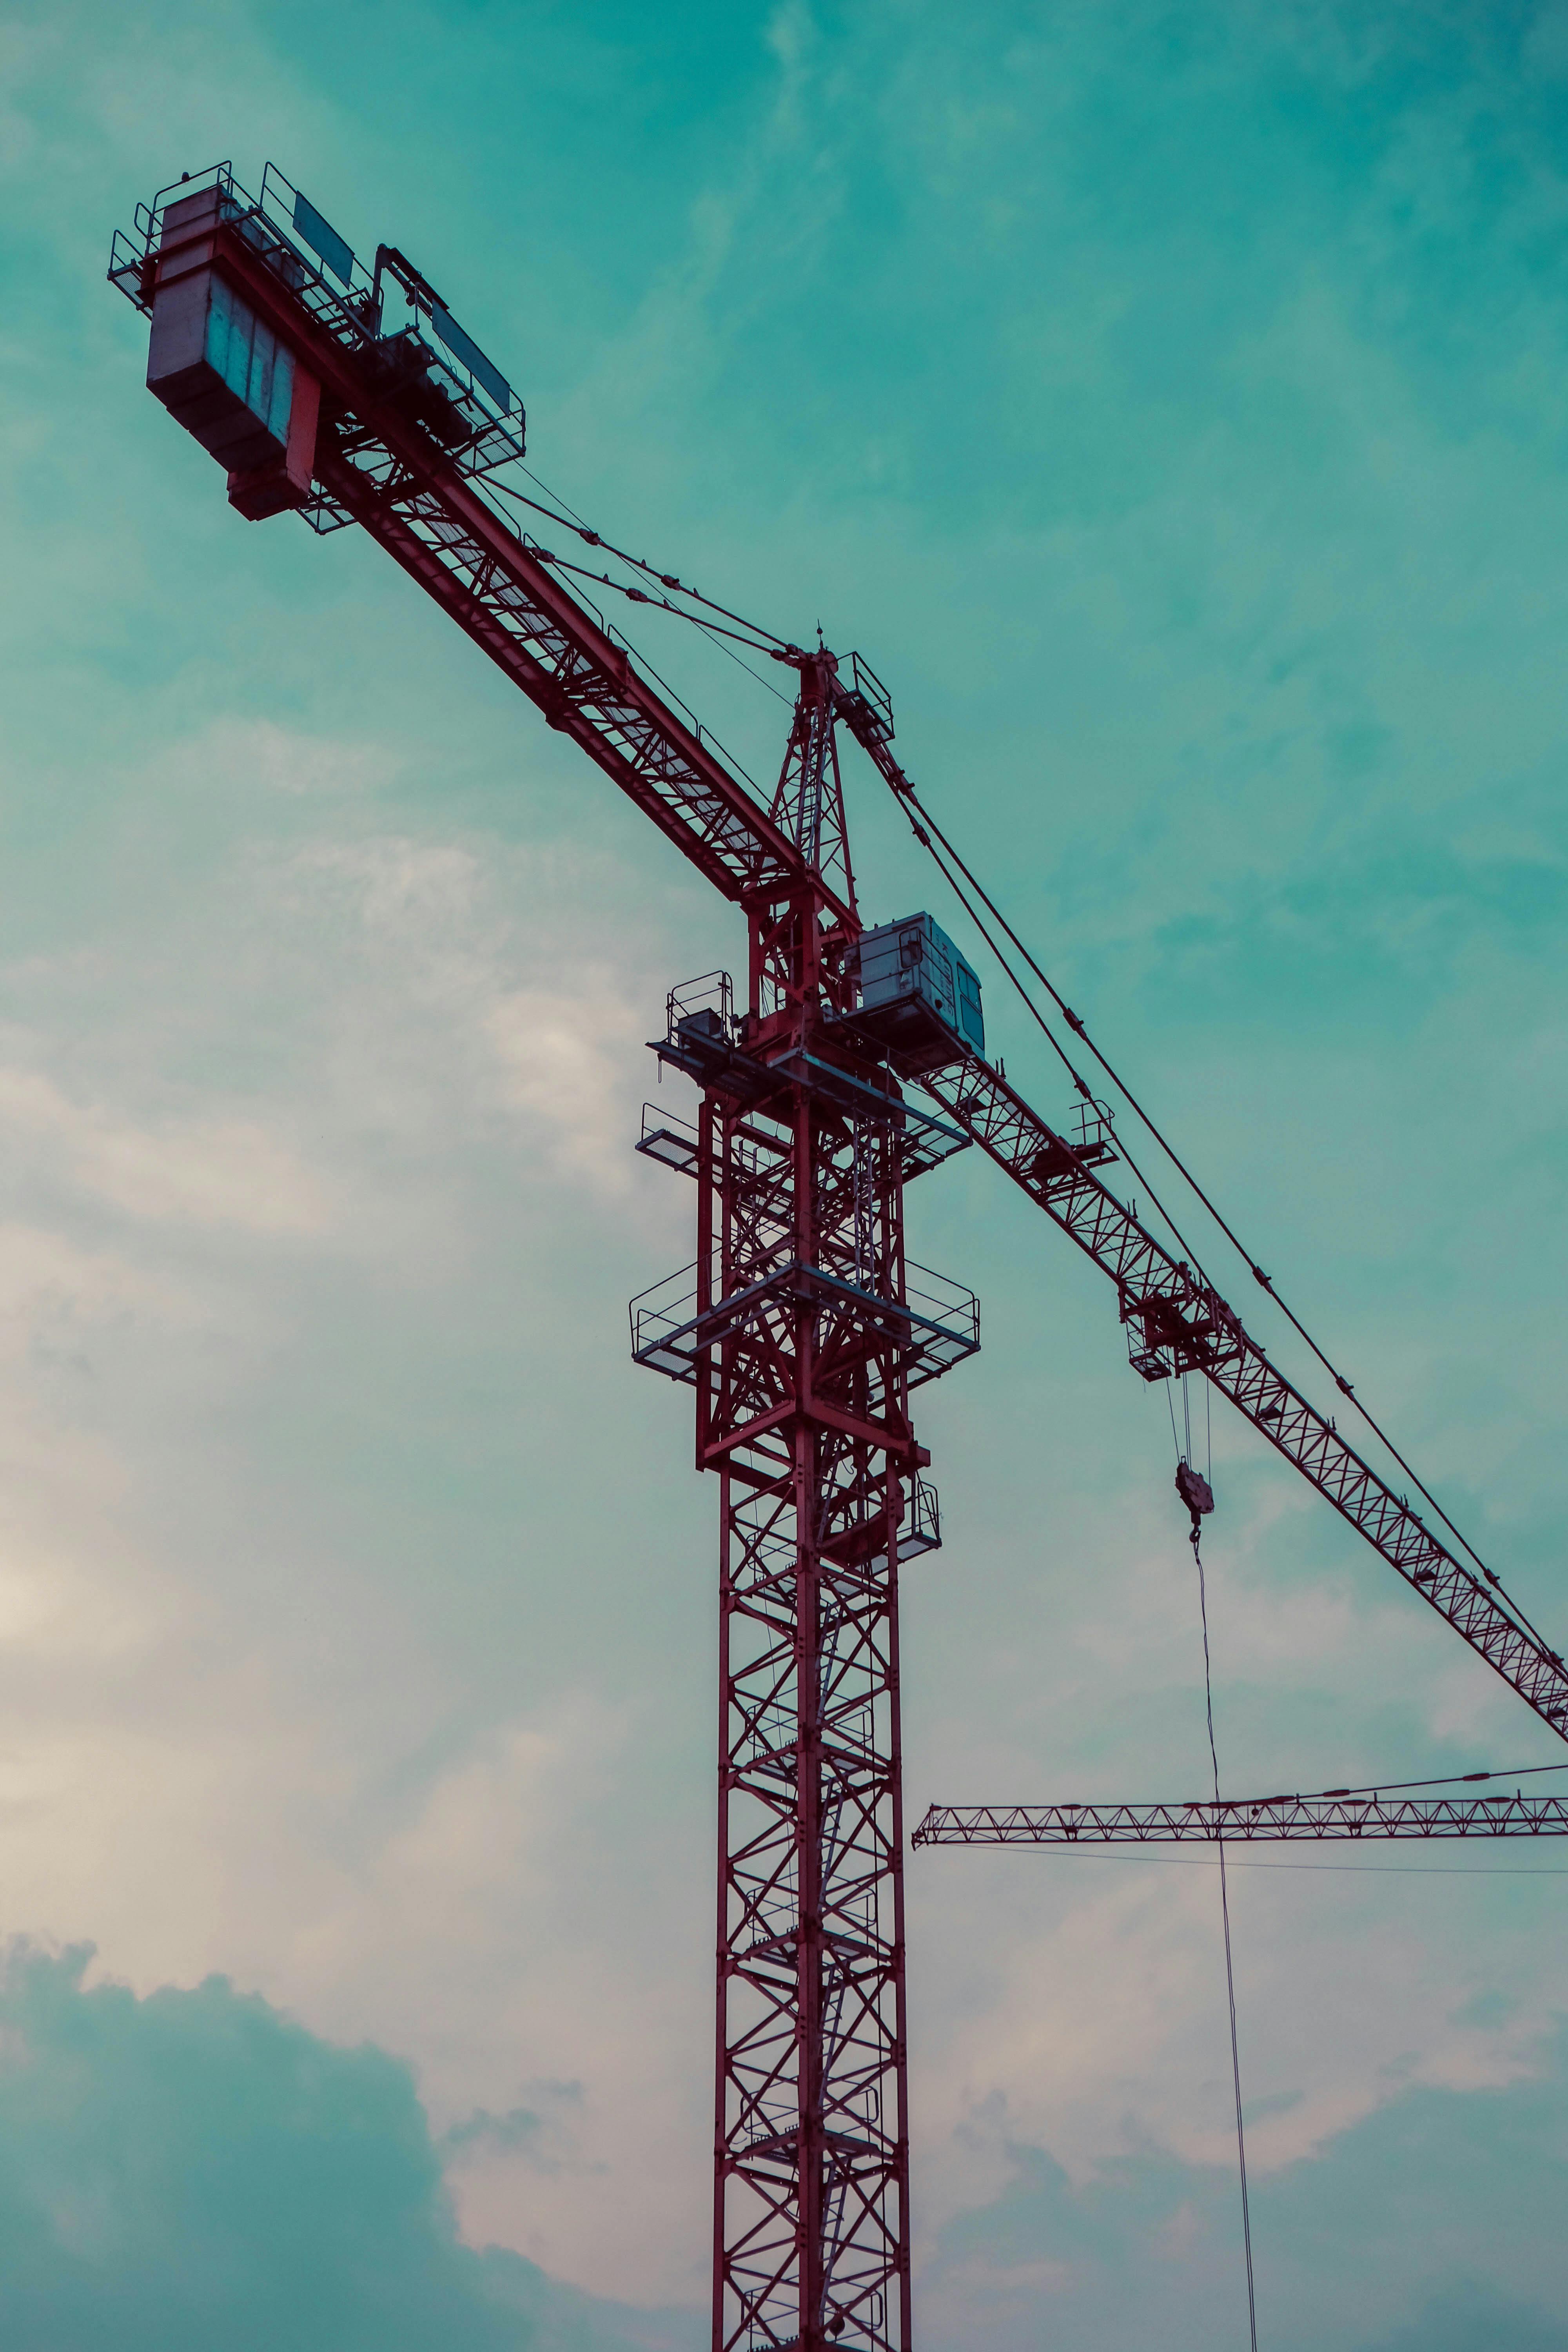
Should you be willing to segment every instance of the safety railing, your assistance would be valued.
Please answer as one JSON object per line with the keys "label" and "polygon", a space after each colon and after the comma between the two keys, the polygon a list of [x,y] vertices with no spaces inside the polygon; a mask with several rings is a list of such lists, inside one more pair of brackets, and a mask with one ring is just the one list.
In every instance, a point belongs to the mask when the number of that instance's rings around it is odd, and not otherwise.
{"label": "safety railing", "polygon": [[861,1288],[799,1260],[779,1266],[761,1281],[715,1301],[700,1317],[699,1313],[696,1261],[635,1297],[628,1307],[633,1360],[677,1380],[695,1382],[699,1359],[785,1303],[811,1305],[822,1318],[855,1322],[872,1333],[877,1349],[888,1345],[896,1352],[906,1385],[912,1389],[936,1378],[979,1348],[979,1300],[965,1286],[911,1261],[906,1267],[905,1298],[892,1299]]}

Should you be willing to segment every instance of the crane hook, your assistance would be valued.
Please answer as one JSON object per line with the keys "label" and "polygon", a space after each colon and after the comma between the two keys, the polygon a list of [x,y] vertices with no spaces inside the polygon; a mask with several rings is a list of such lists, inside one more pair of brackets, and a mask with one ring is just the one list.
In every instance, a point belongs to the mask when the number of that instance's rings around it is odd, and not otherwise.
{"label": "crane hook", "polygon": [[1201,1517],[1212,1513],[1215,1507],[1213,1493],[1208,1481],[1184,1459],[1178,1462],[1174,1481],[1177,1491],[1191,1514],[1190,1539],[1195,1549],[1199,1544]]}

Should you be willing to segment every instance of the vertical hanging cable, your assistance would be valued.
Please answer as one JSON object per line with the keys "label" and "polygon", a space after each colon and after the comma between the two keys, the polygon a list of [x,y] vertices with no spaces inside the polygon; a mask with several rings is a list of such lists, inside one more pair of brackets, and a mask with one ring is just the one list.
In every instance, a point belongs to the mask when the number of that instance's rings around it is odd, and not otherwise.
{"label": "vertical hanging cable", "polygon": [[1214,1723],[1212,1679],[1205,1575],[1197,1518],[1194,1514],[1191,1538],[1197,1571],[1205,1664],[1206,1719],[1216,1812],[1215,1835],[1218,1857],[1236,2123],[1251,2352],[1257,2352],[1256,2303],[1234,1977],[1225,1847],[1218,1811],[1220,1790]]}

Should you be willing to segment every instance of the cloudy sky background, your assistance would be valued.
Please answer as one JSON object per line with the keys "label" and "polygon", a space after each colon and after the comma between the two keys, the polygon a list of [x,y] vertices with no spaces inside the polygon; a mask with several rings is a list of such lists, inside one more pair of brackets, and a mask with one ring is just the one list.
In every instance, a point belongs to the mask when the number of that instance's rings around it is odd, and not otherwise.
{"label": "cloudy sky background", "polygon": [[[0,1997],[0,2315],[18,2347],[695,2346],[706,2266],[715,1491],[690,1472],[688,1398],[628,1365],[625,1299],[689,1256],[687,1188],[630,1154],[668,983],[743,953],[731,917],[368,543],[234,518],[217,469],[142,390],[145,326],[101,281],[110,229],[181,169],[278,161],[354,245],[401,244],[523,389],[538,469],[603,528],[785,632],[865,649],[892,688],[906,765],[1269,1265],[1538,1622],[1564,1633],[1562,1349],[1564,554],[1568,540],[1568,8],[1500,5],[710,5],[52,4],[2,13],[5,991],[0,1011],[0,1927],[18,1942]],[[1386,1864],[1238,1870],[1233,1889],[1262,2335],[1274,2352],[1562,2352],[1566,1855],[1403,1847]],[[1240,2343],[1242,2308],[1215,1884],[1202,1861],[940,1853],[910,1868],[921,2327],[931,2347]],[[938,1800],[1185,1796],[1205,1777],[1196,1609],[1163,1400],[1129,1373],[1107,1286],[988,1169],[960,1160],[910,1196],[913,1252],[980,1292],[984,1352],[921,1402],[948,1542],[907,1579],[910,1805]],[[1551,1761],[1547,1733],[1249,1433],[1216,1413],[1210,1568],[1222,1767],[1238,1791]],[[644,615],[635,635],[759,774],[776,761],[785,714],[730,665]],[[962,922],[861,765],[851,806],[867,911]],[[978,950],[994,1044],[1047,1116],[1064,1096]]]}

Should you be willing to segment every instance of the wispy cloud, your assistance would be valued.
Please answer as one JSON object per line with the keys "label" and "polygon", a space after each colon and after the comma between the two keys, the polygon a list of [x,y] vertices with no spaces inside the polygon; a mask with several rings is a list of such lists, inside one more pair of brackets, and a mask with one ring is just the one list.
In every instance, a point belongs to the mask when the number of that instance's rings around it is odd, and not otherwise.
{"label": "wispy cloud", "polygon": [[99,1106],[73,1102],[39,1070],[0,1066],[0,1122],[57,1156],[69,1182],[136,1218],[183,1220],[204,1225],[232,1225],[253,1233],[305,1235],[321,1234],[332,1220],[329,1187],[258,1120],[203,1117],[154,1130]]}

